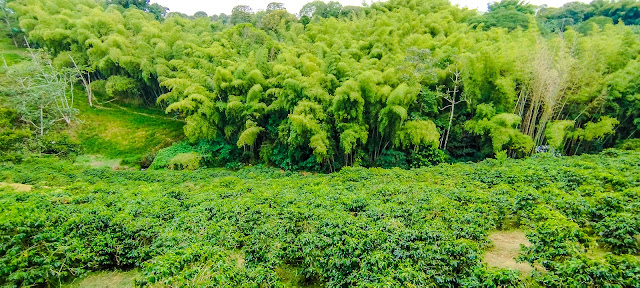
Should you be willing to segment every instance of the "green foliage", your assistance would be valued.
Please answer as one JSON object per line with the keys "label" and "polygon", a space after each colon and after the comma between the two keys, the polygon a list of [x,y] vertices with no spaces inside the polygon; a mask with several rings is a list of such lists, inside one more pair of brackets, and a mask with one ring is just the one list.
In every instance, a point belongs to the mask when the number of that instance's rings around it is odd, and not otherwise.
{"label": "green foliage", "polygon": [[118,98],[125,99],[132,96],[134,97],[138,95],[139,91],[136,83],[133,79],[123,76],[111,76],[106,82],[104,87],[106,92],[108,96]]}
{"label": "green foliage", "polygon": [[246,145],[253,146],[258,138],[258,134],[264,130],[264,128],[255,126],[256,124],[257,123],[251,121],[247,121],[246,128],[240,135],[237,144],[238,147],[242,147]]}
{"label": "green foliage", "polygon": [[16,110],[4,108],[0,106],[0,162],[11,161],[19,161],[22,157],[21,145],[24,145],[25,141],[32,136],[31,130],[23,129],[17,126],[18,114]]}
{"label": "green foliage", "polygon": [[188,143],[184,142],[180,142],[169,147],[162,149],[157,152],[155,157],[150,167],[151,169],[168,168],[170,167],[172,159],[173,159],[179,155],[187,155],[191,153],[198,152],[194,150],[193,146]]}
{"label": "green foliage", "polygon": [[66,157],[70,156],[77,155],[83,152],[81,145],[76,141],[70,138],[69,134],[61,133],[50,133],[39,139],[38,144],[39,152],[43,154],[59,156],[60,157]]}
{"label": "green foliage", "polygon": [[471,23],[482,23],[485,29],[488,29],[498,27],[513,30],[519,28],[525,29],[529,28],[529,15],[533,15],[535,11],[535,6],[527,3],[527,2],[519,0],[501,0],[503,1],[490,3],[488,7],[489,12],[472,20]]}
{"label": "green foliage", "polygon": [[395,144],[403,148],[410,146],[414,146],[416,151],[421,147],[426,147],[437,148],[439,143],[440,135],[435,124],[431,121],[426,121],[407,121],[399,131],[398,131]]}
{"label": "green foliage", "polygon": [[[534,146],[543,145],[546,134],[557,148],[564,144],[564,154],[596,152],[638,135],[638,60],[640,41],[632,28],[618,23],[635,24],[637,1],[596,2],[589,4],[571,3],[559,8],[533,6],[523,1],[506,0],[490,4],[488,13],[456,8],[445,1],[390,0],[365,7],[343,7],[339,2],[314,1],[303,6],[297,19],[276,2],[257,12],[247,5],[237,5],[230,15],[183,15],[164,11],[146,1],[16,0],[6,5],[16,13],[6,16],[24,31],[31,46],[49,50],[56,65],[68,67],[70,54],[86,72],[100,102],[106,96],[137,104],[157,104],[173,117],[184,121],[183,135],[194,144],[207,140],[229,151],[232,165],[265,163],[285,168],[307,167],[317,171],[333,171],[343,166],[374,165],[386,151],[397,150],[406,156],[436,143],[457,161],[478,160],[506,149],[511,157],[527,156]],[[561,130],[546,132],[556,122],[574,118],[576,128],[562,136]],[[614,134],[607,133],[614,122],[597,119],[618,120]],[[484,116],[483,105],[491,105],[491,116]]]}
{"label": "green foliage", "polygon": [[480,104],[478,110],[474,119],[465,123],[465,129],[470,132],[476,135],[488,135],[491,140],[493,153],[497,153],[505,149],[509,149],[522,154],[527,154],[531,152],[534,144],[531,137],[520,132],[517,128],[521,121],[521,118],[515,114],[503,113],[496,115],[492,105],[488,105]]}
{"label": "green foliage", "polygon": [[[394,167],[406,169],[409,168],[406,157],[405,153],[399,151],[391,150],[385,150],[376,160],[376,166],[383,168],[394,168]],[[418,158],[418,162],[421,160]],[[418,165],[422,163],[417,163]]]}
{"label": "green foliage", "polygon": [[629,150],[640,151],[640,139],[630,139],[621,143],[617,146],[615,147],[618,149],[625,150]]}
{"label": "green foliage", "polygon": [[178,154],[171,159],[168,164],[168,168],[174,170],[195,170],[200,167],[200,163],[202,159],[202,156],[195,152],[190,152],[188,153],[182,153]]}
{"label": "green foliage", "polygon": [[560,120],[562,121],[557,121],[550,123],[546,130],[546,134],[547,140],[550,146],[558,150],[562,150],[564,146],[564,142],[568,137],[569,139],[568,130],[574,127],[576,121],[568,120]]}
{"label": "green foliage", "polygon": [[31,50],[31,61],[24,61],[8,67],[6,74],[10,82],[8,90],[4,92],[10,95],[9,101],[15,105],[21,121],[29,125],[41,137],[56,127],[58,123],[64,123],[68,125],[77,120],[78,111],[74,106],[74,93],[73,84],[78,76],[73,69],[53,67],[48,55],[40,51]]}
{"label": "green foliage", "polygon": [[413,151],[412,151],[407,159],[411,168],[415,168],[426,167],[440,164],[441,163],[445,163],[448,159],[447,155],[441,150],[437,149],[434,147],[428,147]]}
{"label": "green foliage", "polygon": [[605,246],[610,247],[613,252],[617,254],[637,254],[640,248],[638,239],[634,237],[640,233],[640,220],[637,216],[626,213],[622,213],[620,214],[613,214],[608,216],[596,225],[597,232],[601,238],[600,240]]}
{"label": "green foliage", "polygon": [[583,134],[581,135],[585,140],[590,141],[596,139],[601,139],[607,135],[614,134],[615,126],[619,124],[619,120],[605,116],[601,118],[599,122],[594,122],[596,123],[590,122],[585,125]]}
{"label": "green foliage", "polygon": [[[200,169],[196,171],[118,171],[90,168],[55,158],[32,158],[19,165],[0,165],[0,181],[32,185],[32,190],[19,192],[8,186],[0,187],[0,285],[12,286],[65,284],[88,272],[137,267],[140,273],[136,282],[143,287],[191,285],[221,287],[302,285],[333,286],[405,286],[569,286],[577,284],[635,286],[640,282],[639,263],[636,255],[616,255],[633,246],[614,246],[617,240],[627,243],[637,231],[638,193],[640,153],[609,150],[602,154],[556,158],[544,155],[522,160],[507,159],[498,164],[495,160],[472,164],[441,165],[413,170],[345,167],[338,173],[311,175],[287,172],[261,166],[243,168],[236,172],[219,169]],[[503,224],[506,219],[517,219],[532,245],[522,251],[522,259],[543,266],[545,271],[534,271],[526,279],[513,270],[495,270],[482,262],[483,251],[489,247],[488,235]],[[596,242],[604,244],[612,253],[602,256],[590,252]],[[193,151],[175,155],[198,155]]]}

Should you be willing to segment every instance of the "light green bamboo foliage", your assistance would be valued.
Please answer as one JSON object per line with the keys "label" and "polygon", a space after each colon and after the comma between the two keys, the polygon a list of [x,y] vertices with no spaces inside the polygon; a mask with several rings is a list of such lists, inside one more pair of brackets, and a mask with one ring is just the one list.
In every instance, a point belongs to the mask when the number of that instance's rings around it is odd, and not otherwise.
{"label": "light green bamboo foliage", "polygon": [[410,87],[405,83],[403,83],[395,89],[388,98],[386,102],[386,107],[381,110],[378,121],[380,128],[384,135],[393,140],[397,131],[398,131],[406,119],[408,115],[407,109],[410,104],[415,101],[418,91]]}
{"label": "light green bamboo foliage", "polygon": [[608,135],[615,134],[615,127],[620,123],[617,119],[606,116],[604,116],[597,122],[590,122],[585,125],[583,130],[577,135],[585,140],[589,141],[597,139],[601,139]]}
{"label": "light green bamboo foliage", "polygon": [[[7,3],[33,47],[44,47],[57,59],[67,60],[69,54],[82,66],[91,69],[92,82],[108,83],[108,90],[119,98],[138,97],[146,103],[156,101],[170,113],[185,120],[184,133],[191,141],[218,139],[231,147],[262,126],[253,146],[269,148],[273,164],[291,167],[288,163],[306,161],[312,149],[318,160],[328,165],[316,165],[319,171],[337,163],[334,153],[345,153],[346,166],[366,157],[373,162],[390,148],[406,154],[430,141],[435,131],[428,125],[411,121],[432,121],[443,131],[445,115],[451,119],[451,157],[474,157],[482,152],[452,148],[464,146],[461,130],[466,127],[491,141],[485,148],[490,151],[506,149],[524,155],[530,143],[518,130],[540,142],[554,123],[562,119],[589,119],[601,115],[617,119],[616,140],[637,137],[639,96],[637,76],[640,39],[631,27],[619,24],[594,26],[587,35],[567,27],[561,35],[546,32],[544,27],[538,27],[533,15],[525,19],[528,29],[474,29],[470,20],[478,17],[477,12],[454,7],[446,1],[393,0],[355,9],[329,9],[318,1],[304,7],[299,23],[281,8],[254,13],[245,6],[236,8],[235,16],[224,15],[191,17],[175,13],[162,18],[138,9],[124,9],[107,1],[81,0],[14,0]],[[562,142],[603,138],[612,121],[573,130],[569,127],[550,132],[549,141],[554,146],[562,146]],[[458,66],[465,67],[460,74],[466,101],[453,109],[441,109],[443,92],[456,89],[447,73]],[[491,115],[484,115],[479,103],[492,103]],[[302,111],[311,106],[318,107],[320,112]],[[247,130],[248,121],[255,123],[255,129]]]}
{"label": "light green bamboo foliage", "polygon": [[491,140],[493,153],[508,149],[522,153],[528,153],[532,150],[534,145],[533,141],[530,136],[525,135],[518,130],[518,126],[522,120],[518,115],[507,113],[495,114],[495,110],[492,105],[484,104],[478,105],[476,117],[472,120],[465,122],[465,129],[475,135],[488,135]]}
{"label": "light green bamboo foliage", "polygon": [[257,124],[251,120],[247,120],[244,131],[240,135],[238,140],[236,144],[239,148],[241,147],[250,146],[252,151],[260,132],[264,131],[264,128],[256,126]]}
{"label": "light green bamboo foliage", "polygon": [[168,167],[173,170],[195,170],[199,168],[202,159],[201,155],[195,152],[191,152],[187,153],[183,153],[179,154],[172,158],[169,162]]}
{"label": "light green bamboo foliage", "polygon": [[135,97],[139,95],[139,90],[138,83],[134,80],[128,77],[124,76],[111,76],[107,81],[105,87],[108,95],[115,98],[126,99],[129,97]]}
{"label": "light green bamboo foliage", "polygon": [[336,90],[336,94],[333,100],[332,111],[337,124],[349,122],[360,122],[363,120],[364,100],[361,95],[359,84],[354,80],[349,80]]}
{"label": "light green bamboo foliage", "polygon": [[299,146],[303,145],[308,142],[318,162],[320,162],[326,159],[330,156],[328,135],[321,125],[326,116],[321,105],[311,101],[301,101],[295,108],[292,114],[289,114],[289,118],[291,122],[292,133],[289,138],[289,143]]}
{"label": "light green bamboo foliage", "polygon": [[569,120],[560,120],[549,123],[545,131],[546,135],[547,143],[552,147],[557,150],[563,150],[564,145],[566,140],[572,137],[572,129],[575,125],[575,121]]}
{"label": "light green bamboo foliage", "polygon": [[398,132],[394,142],[395,145],[403,148],[412,147],[416,151],[421,147],[428,147],[437,148],[438,144],[439,144],[440,134],[434,122],[427,120],[420,120],[416,121],[407,121]]}

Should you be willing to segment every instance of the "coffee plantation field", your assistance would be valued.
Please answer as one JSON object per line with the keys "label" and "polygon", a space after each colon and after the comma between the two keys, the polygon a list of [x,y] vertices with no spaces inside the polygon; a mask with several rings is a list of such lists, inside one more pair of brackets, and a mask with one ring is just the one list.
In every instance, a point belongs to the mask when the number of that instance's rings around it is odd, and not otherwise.
{"label": "coffee plantation field", "polygon": [[[64,285],[95,271],[136,271],[135,285],[157,287],[503,287],[511,286],[582,287],[640,287],[640,264],[638,239],[640,218],[640,153],[615,150],[607,150],[599,155],[560,157],[541,154],[522,160],[488,160],[473,164],[450,164],[412,170],[347,168],[332,174],[294,173],[258,166],[238,170],[204,169],[196,171],[115,171],[71,164],[55,158],[28,160],[18,165],[8,164],[0,167],[0,182],[20,184],[31,189],[15,189],[16,185],[0,185],[0,284],[4,287],[43,287]],[[530,272],[492,267],[483,260],[483,253],[495,245],[488,236],[498,231],[523,231],[530,245],[522,246],[517,260],[529,266]]]}

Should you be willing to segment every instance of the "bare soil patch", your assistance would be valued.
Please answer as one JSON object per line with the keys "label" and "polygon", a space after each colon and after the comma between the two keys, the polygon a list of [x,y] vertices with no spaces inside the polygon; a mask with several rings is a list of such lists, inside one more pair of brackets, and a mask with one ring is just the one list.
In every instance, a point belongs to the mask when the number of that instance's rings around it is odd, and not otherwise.
{"label": "bare soil patch", "polygon": [[486,251],[483,258],[485,263],[492,267],[518,270],[524,274],[529,274],[533,269],[533,267],[527,263],[518,263],[515,259],[519,254],[522,245],[527,246],[531,245],[523,232],[519,230],[511,230],[509,231],[498,231],[492,232],[489,236],[489,240],[492,242],[493,246]]}

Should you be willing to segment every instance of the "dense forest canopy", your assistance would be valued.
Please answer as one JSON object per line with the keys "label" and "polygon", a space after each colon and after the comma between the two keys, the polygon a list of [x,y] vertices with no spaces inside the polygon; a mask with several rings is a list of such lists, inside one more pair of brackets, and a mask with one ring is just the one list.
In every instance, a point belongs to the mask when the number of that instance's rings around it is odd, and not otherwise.
{"label": "dense forest canopy", "polygon": [[238,5],[231,14],[208,16],[204,11],[188,17],[147,1],[39,0],[2,1],[3,15],[17,44],[23,32],[32,47],[45,49],[54,67],[79,68],[97,97],[160,106],[170,114],[185,119],[184,135],[207,164],[266,163],[284,168],[330,171],[348,165],[415,167],[446,161],[480,159],[497,155],[526,156],[546,145],[564,154],[592,152],[638,137],[640,102],[640,3],[636,0],[573,2],[558,8],[533,6],[523,1],[507,0],[490,4],[486,14],[453,6],[446,0],[392,0],[365,7],[342,6],[337,2],[314,1],[304,6],[298,15],[289,14],[279,2],[256,12],[249,6]]}

